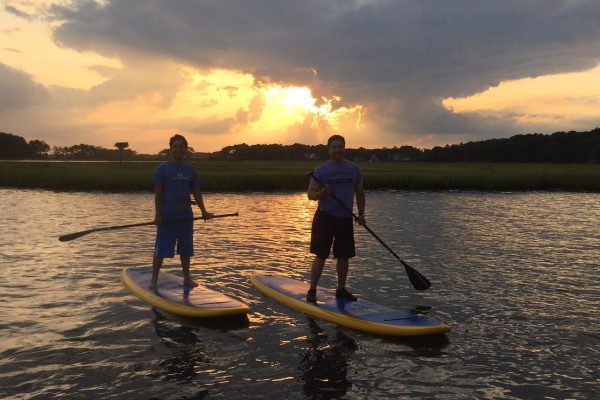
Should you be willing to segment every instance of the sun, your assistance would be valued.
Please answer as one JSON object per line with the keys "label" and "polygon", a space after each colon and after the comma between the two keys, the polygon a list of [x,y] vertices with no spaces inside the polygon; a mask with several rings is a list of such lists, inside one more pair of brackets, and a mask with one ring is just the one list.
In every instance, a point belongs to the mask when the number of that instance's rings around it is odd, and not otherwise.
{"label": "sun", "polygon": [[310,89],[306,87],[290,87],[282,89],[282,93],[283,97],[281,100],[282,104],[292,109],[297,108],[301,108],[307,111],[315,111],[316,107],[315,108],[316,99],[313,97]]}
{"label": "sun", "polygon": [[315,106],[316,100],[313,96],[310,89],[306,87],[296,87],[292,86],[288,87],[277,86],[270,87],[265,94],[266,102],[278,104],[287,112],[291,114],[297,113],[313,112],[318,108]]}

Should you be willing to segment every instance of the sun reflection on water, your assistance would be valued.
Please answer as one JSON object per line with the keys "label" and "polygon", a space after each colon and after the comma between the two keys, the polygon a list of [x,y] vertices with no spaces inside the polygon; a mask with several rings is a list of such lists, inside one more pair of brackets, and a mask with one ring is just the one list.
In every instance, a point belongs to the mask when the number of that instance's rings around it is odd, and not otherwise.
{"label": "sun reflection on water", "polygon": [[[62,193],[0,189],[0,205],[6,217],[0,228],[0,325],[4,338],[0,343],[0,396],[63,398],[85,393],[97,397],[126,397],[134,393],[143,397],[174,398],[288,395],[292,398],[383,398],[414,397],[479,398],[487,396],[514,397],[592,398],[595,387],[599,329],[597,316],[600,281],[599,195],[559,193],[462,193],[370,192],[367,197],[368,224],[398,254],[432,281],[433,287],[424,293],[412,290],[402,266],[362,228],[356,227],[357,257],[351,261],[349,284],[357,294],[374,302],[422,311],[454,328],[445,341],[414,341],[376,337],[311,319],[261,295],[248,281],[251,274],[280,274],[305,280],[312,257],[308,252],[311,219],[316,206],[304,193],[207,193],[204,198],[209,211],[216,213],[240,212],[239,217],[196,223],[192,275],[202,284],[247,303],[253,311],[241,320],[202,321],[181,319],[154,309],[134,296],[118,281],[122,267],[151,266],[154,227],[94,233],[70,242],[58,242],[58,235],[103,226],[152,221],[153,194]],[[335,266],[328,260],[321,282],[331,288],[335,282]],[[177,258],[164,262],[166,271],[181,273]]]}

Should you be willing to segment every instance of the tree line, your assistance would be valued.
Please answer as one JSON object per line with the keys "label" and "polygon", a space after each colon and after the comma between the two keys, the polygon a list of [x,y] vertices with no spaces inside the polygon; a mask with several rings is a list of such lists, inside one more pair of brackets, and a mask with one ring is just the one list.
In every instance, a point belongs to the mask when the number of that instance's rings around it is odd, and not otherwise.
{"label": "tree line", "polygon": [[[434,147],[430,149],[420,149],[410,146],[405,146],[375,149],[357,148],[347,148],[346,153],[347,158],[355,161],[446,162],[511,162],[534,163],[600,163],[600,127],[593,130],[584,132],[558,132],[551,134],[523,134],[501,139],[494,139]],[[84,144],[63,147],[55,146],[51,149],[48,144],[40,140],[27,141],[22,137],[13,134],[0,132],[0,159],[110,160],[138,161],[143,160],[160,160],[168,158],[168,149],[163,149],[157,155],[139,154],[128,147],[128,142],[119,142],[115,144],[118,149],[110,149]],[[262,144],[250,145],[244,143],[225,147],[218,151],[210,153],[196,153],[190,148],[192,158],[214,160],[327,160],[329,156],[325,145],[307,145],[296,143],[291,145],[271,144]]]}
{"label": "tree line", "polygon": [[[501,139],[494,139],[434,147],[430,149],[420,149],[410,146],[375,149],[351,148],[346,149],[346,158],[357,161],[388,161],[453,162],[495,162],[518,163],[600,163],[600,128],[585,132],[557,132],[549,135],[543,134],[523,134]],[[254,145],[240,144],[226,147],[210,155],[211,159],[226,160],[291,160],[314,159],[323,160],[328,159],[327,147],[323,145],[308,145],[296,144],[285,146],[276,144]]]}

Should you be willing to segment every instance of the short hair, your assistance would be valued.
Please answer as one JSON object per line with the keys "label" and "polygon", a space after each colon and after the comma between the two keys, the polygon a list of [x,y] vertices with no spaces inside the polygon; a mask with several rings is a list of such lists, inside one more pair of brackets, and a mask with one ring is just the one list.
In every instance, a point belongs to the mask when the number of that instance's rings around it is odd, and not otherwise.
{"label": "short hair", "polygon": [[329,147],[332,141],[337,140],[341,140],[345,147],[345,138],[342,136],[338,134],[335,134],[330,137],[329,138],[327,142],[327,147]]}
{"label": "short hair", "polygon": [[169,146],[172,147],[174,141],[179,140],[183,141],[186,147],[188,147],[188,143],[184,136],[183,136],[179,134],[176,134],[170,138],[169,142]]}

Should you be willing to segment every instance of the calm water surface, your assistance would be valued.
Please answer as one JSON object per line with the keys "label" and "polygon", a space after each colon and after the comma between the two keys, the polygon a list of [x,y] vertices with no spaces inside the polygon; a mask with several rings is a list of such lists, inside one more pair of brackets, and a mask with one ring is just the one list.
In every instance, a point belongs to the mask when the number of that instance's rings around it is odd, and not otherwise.
{"label": "calm water surface", "polygon": [[[3,223],[0,227],[0,397],[16,399],[89,398],[226,399],[242,398],[337,399],[460,398],[485,399],[597,399],[600,386],[600,222],[600,194],[557,193],[426,193],[390,191],[368,193],[368,224],[404,259],[432,281],[432,289],[422,293],[412,289],[400,264],[363,229],[357,227],[358,256],[352,261],[349,285],[363,298],[403,309],[417,310],[450,325],[454,331],[438,339],[412,340],[377,337],[311,319],[257,293],[247,278],[252,273],[276,273],[306,280],[311,256],[307,253],[310,220],[315,206],[301,193],[206,194],[204,199],[210,211],[220,213],[240,212],[240,217],[197,223],[193,271],[198,282],[250,304],[252,311],[247,318],[204,321],[178,319],[153,308],[129,293],[118,277],[123,267],[150,266],[154,234],[153,227],[94,233],[70,242],[58,242],[59,235],[97,227],[152,221],[152,193],[118,194],[74,193],[0,189]],[[332,287],[336,281],[332,262],[328,262],[321,284]],[[165,271],[180,273],[176,259],[165,261]]]}

